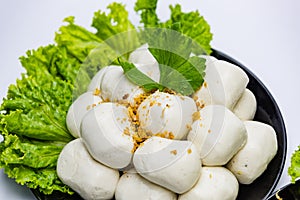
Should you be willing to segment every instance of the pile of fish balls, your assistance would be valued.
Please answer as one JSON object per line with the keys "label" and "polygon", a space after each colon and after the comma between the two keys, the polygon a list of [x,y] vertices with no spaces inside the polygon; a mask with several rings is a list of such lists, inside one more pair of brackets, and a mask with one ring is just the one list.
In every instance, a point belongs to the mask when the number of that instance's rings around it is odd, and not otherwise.
{"label": "pile of fish balls", "polygon": [[[253,120],[256,110],[257,103],[254,94],[246,88],[249,81],[247,74],[240,68],[228,62],[209,56],[200,56],[207,60],[203,86],[190,96],[184,96],[176,93],[157,91],[148,94],[140,87],[129,81],[126,77],[121,66],[113,65],[102,68],[93,78],[86,92],[77,98],[70,107],[67,114],[66,123],[71,134],[76,138],[65,146],[59,156],[57,166],[57,174],[62,181],[76,192],[84,199],[96,199],[138,200],[143,199],[186,200],[219,199],[234,200],[238,196],[239,184],[250,184],[264,172],[277,151],[277,142],[275,130],[269,125]],[[159,81],[160,75],[158,63],[148,50],[147,45],[143,45],[131,53],[129,61],[135,64],[138,69],[155,81]]]}

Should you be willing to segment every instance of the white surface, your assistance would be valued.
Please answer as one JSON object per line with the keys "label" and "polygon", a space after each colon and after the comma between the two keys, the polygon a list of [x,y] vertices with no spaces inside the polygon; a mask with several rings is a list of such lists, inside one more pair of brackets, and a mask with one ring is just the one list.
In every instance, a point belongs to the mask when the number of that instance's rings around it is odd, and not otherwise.
{"label": "white surface", "polygon": [[[248,0],[244,1],[234,0],[201,0],[197,1],[191,0],[159,0],[159,13],[162,19],[166,19],[169,12],[167,8],[167,4],[178,2],[182,3],[183,11],[198,9],[210,24],[214,34],[213,47],[225,52],[244,64],[258,76],[270,90],[280,107],[285,120],[288,134],[288,152],[286,166],[281,179],[277,187],[281,187],[289,182],[287,171],[291,154],[300,143],[300,137],[298,133],[300,92],[299,93],[300,80],[299,76],[300,70],[297,64],[300,51],[300,30],[299,15],[300,2],[296,0]],[[10,1],[0,0],[0,61],[0,94],[1,98],[5,96],[8,85],[15,82],[16,78],[20,77],[20,73],[24,71],[19,64],[18,57],[25,54],[26,50],[35,48],[53,42],[54,34],[62,24],[62,20],[67,16],[72,15],[76,16],[76,22],[87,28],[90,24],[94,11],[104,8],[110,0],[98,1],[66,0],[60,1],[56,0],[48,1],[29,0],[25,1],[18,0]],[[14,183],[1,173],[0,178],[0,199],[18,200],[35,199],[29,190]],[[138,19],[132,10],[134,0],[126,1],[126,3],[131,10],[131,17],[136,24]]]}

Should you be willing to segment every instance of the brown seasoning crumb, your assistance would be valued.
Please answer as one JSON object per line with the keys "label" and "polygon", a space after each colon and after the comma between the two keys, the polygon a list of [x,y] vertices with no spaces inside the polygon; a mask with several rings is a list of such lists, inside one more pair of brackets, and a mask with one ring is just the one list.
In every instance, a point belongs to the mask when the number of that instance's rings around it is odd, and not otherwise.
{"label": "brown seasoning crumb", "polygon": [[186,127],[188,130],[192,130],[192,128],[190,124],[187,124]]}
{"label": "brown seasoning crumb", "polygon": [[91,105],[88,105],[86,108],[86,110],[90,110],[91,109]]}
{"label": "brown seasoning crumb", "polygon": [[161,138],[174,139],[175,136],[174,135],[172,132],[165,131],[161,133],[158,133],[154,134],[154,136],[161,137]]}
{"label": "brown seasoning crumb", "polygon": [[127,94],[126,94],[121,98],[124,100],[126,100],[129,96],[128,92]]}
{"label": "brown seasoning crumb", "polygon": [[170,154],[177,155],[177,150],[173,150],[169,152],[172,153]]}
{"label": "brown seasoning crumb", "polygon": [[101,90],[97,88],[93,91],[93,95],[98,96],[101,94]]}
{"label": "brown seasoning crumb", "polygon": [[130,132],[128,127],[126,127],[123,132],[124,134],[130,136]]}
{"label": "brown seasoning crumb", "polygon": [[200,116],[200,112],[198,111],[196,112],[194,112],[192,116],[192,120],[195,121],[201,118]]}

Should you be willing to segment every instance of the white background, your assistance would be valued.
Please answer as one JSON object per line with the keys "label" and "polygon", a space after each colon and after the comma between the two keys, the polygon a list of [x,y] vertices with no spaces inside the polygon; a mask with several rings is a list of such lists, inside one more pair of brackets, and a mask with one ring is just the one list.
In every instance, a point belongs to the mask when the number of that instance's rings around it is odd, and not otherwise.
{"label": "white background", "polygon": [[[259,77],[272,93],[280,108],[285,120],[288,136],[288,153],[285,169],[277,188],[289,183],[287,172],[291,154],[300,143],[300,137],[298,131],[300,108],[299,104],[300,100],[300,71],[299,67],[300,47],[300,22],[300,2],[296,0],[202,0],[160,0],[158,7],[160,19],[166,19],[169,14],[168,4],[179,2],[185,11],[198,9],[209,23],[214,34],[213,47],[228,54],[244,64]],[[76,16],[76,23],[88,28],[91,23],[93,13],[99,9],[104,9],[111,0],[49,0],[45,1],[33,0],[18,0],[8,1],[0,0],[0,99],[5,96],[9,84],[14,83],[23,71],[18,60],[19,56],[24,55],[27,50],[53,43],[54,33],[63,24],[61,20],[70,15]],[[0,175],[0,199],[19,200],[29,200],[35,198],[26,187],[15,184],[13,180],[8,179],[1,170]],[[138,24],[138,18],[132,9],[134,1],[124,1],[130,11],[130,17],[134,23]]]}

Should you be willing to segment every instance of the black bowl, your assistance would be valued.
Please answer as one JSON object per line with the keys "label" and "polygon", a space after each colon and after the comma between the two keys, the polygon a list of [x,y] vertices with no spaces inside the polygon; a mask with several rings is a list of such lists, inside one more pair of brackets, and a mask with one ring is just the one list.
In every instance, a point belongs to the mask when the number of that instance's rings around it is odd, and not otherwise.
{"label": "black bowl", "polygon": [[[237,199],[240,200],[256,200],[267,199],[269,195],[273,192],[278,182],[283,170],[286,154],[286,148],[287,142],[286,135],[286,131],[283,119],[279,108],[271,94],[261,81],[248,69],[240,63],[235,60],[227,55],[217,50],[213,50],[212,56],[216,57],[217,59],[224,60],[231,63],[236,65],[243,69],[247,74],[250,80],[247,88],[251,90],[256,97],[257,101],[257,109],[254,120],[258,121],[263,122],[272,126],[275,130],[277,134],[278,147],[278,151],[276,155],[269,165],[265,172],[257,179],[253,183],[249,185],[244,185],[240,184],[239,193]],[[37,190],[32,190],[37,199],[42,200],[81,200],[81,198],[77,195],[70,196],[62,193],[56,192],[51,195],[44,195]]]}

